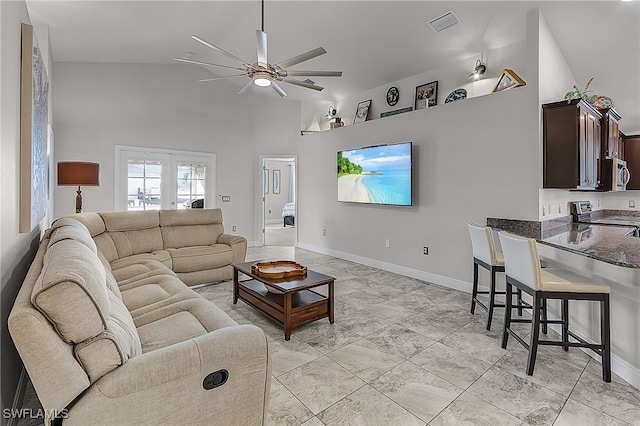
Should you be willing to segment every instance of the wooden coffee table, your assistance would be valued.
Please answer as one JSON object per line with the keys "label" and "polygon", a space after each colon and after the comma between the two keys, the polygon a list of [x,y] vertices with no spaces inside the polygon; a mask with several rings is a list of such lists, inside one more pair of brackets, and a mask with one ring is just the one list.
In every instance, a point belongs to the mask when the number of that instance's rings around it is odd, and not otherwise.
{"label": "wooden coffee table", "polygon": [[[308,270],[305,278],[288,280],[271,280],[267,278],[252,274],[251,266],[257,262],[247,262],[232,265],[234,271],[233,304],[237,304],[239,298],[251,306],[283,325],[285,333],[285,340],[289,340],[293,328],[299,327],[323,318],[328,318],[330,323],[334,323],[334,278],[314,271]],[[328,285],[328,296],[323,295],[313,290],[313,289],[324,285]],[[239,272],[247,275],[251,279],[239,281]],[[278,294],[268,291],[265,284],[282,293]]]}

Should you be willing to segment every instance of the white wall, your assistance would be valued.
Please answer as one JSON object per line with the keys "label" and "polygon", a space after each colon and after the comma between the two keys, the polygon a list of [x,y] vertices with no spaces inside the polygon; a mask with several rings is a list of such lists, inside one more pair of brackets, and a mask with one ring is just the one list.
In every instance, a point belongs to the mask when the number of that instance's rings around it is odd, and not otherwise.
{"label": "white wall", "polygon": [[[302,137],[299,149],[299,217],[298,237],[301,246],[323,251],[341,252],[467,282],[471,281],[471,251],[466,222],[485,223],[487,217],[513,217],[537,221],[538,189],[538,122],[537,89],[531,85],[495,94],[465,100]],[[414,142],[414,207],[408,208],[337,203],[336,152],[344,149],[406,141]],[[422,255],[422,246],[429,246],[429,256]],[[386,249],[383,242],[390,239],[390,247]],[[322,235],[322,229],[327,229],[327,236]]]}
{"label": "white wall", "polygon": [[[332,102],[320,100],[311,100],[303,102],[302,121],[302,129],[308,129],[315,119],[323,131],[330,128],[329,121],[326,117],[329,105],[333,105],[337,111],[336,116],[341,116],[346,126],[352,125],[357,106],[359,102],[371,99],[372,101],[368,120],[380,119],[380,113],[415,106],[415,90],[417,86],[434,81],[438,81],[438,105],[443,104],[447,96],[455,89],[462,88],[467,91],[467,98],[482,96],[490,94],[504,68],[510,68],[517,72],[522,77],[526,71],[526,59],[522,53],[526,49],[525,42],[505,46],[499,49],[490,49],[484,52],[480,52],[461,61],[446,64],[441,67],[348,97],[339,99]],[[469,81],[468,76],[474,68],[476,61],[482,56],[488,68],[484,79],[477,81]],[[398,87],[400,95],[398,103],[394,106],[389,106],[386,101],[387,89],[393,86]]]}
{"label": "white wall", "polygon": [[[465,66],[453,64],[340,101],[339,112],[350,124],[358,100],[373,99],[373,117],[378,117],[380,111],[389,110],[384,99],[388,86],[397,85],[401,94],[397,108],[413,105],[415,86],[432,80],[439,80],[438,106],[362,123],[302,137],[299,150],[299,216],[303,218],[298,228],[299,245],[315,250],[401,268],[402,272],[465,289],[471,280],[471,248],[465,222],[485,223],[487,217],[515,218],[538,221],[539,139],[539,110],[537,80],[537,33],[538,11],[529,15],[528,41],[491,51],[490,79],[469,85],[467,77],[476,57]],[[410,208],[359,205],[336,202],[336,152],[343,149],[406,141],[414,142],[414,206]],[[526,86],[494,94],[489,94],[503,68],[511,68],[527,82]],[[474,97],[443,105],[446,94],[463,84]],[[429,246],[429,256],[423,255],[423,246]],[[390,240],[389,248],[385,248],[385,240]]]}
{"label": "white wall", "polygon": [[[231,202],[222,203],[217,197],[217,206],[223,209],[224,220],[227,230],[237,225],[237,233],[252,241],[257,240],[255,209],[258,198],[258,155],[263,153],[292,152],[293,144],[299,134],[299,102],[252,93],[238,96],[238,87],[225,81],[198,83],[203,73],[197,66],[182,65],[101,64],[91,63],[55,63],[55,70],[59,77],[54,88],[57,97],[54,122],[57,161],[75,160],[94,161],[101,163],[101,187],[83,189],[83,206],[86,211],[111,211],[114,207],[114,156],[116,144],[211,152],[217,155],[216,194],[231,196]],[[55,217],[59,217],[74,213],[75,188],[56,187]]]}
{"label": "white wall", "polygon": [[[48,216],[30,233],[19,233],[20,161],[20,81],[21,23],[31,23],[24,1],[0,1],[0,188],[0,197],[3,201],[0,211],[0,283],[1,287],[0,310],[1,323],[0,352],[1,399],[2,409],[11,408],[22,368],[22,364],[9,335],[7,327],[7,319],[23,280],[35,254],[42,230],[47,226]],[[43,47],[43,55],[51,83],[53,81],[46,31],[36,31],[40,46]],[[8,420],[2,416],[2,425]],[[50,104],[53,95],[50,93]]]}

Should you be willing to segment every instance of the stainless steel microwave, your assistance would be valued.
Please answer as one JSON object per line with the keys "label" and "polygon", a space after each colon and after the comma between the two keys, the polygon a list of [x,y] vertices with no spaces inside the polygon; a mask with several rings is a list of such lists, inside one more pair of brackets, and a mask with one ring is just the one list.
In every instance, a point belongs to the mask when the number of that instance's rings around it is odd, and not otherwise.
{"label": "stainless steel microwave", "polygon": [[602,170],[601,168],[601,189],[611,191],[625,191],[628,183],[631,177],[626,162],[617,158],[607,158],[601,161]]}

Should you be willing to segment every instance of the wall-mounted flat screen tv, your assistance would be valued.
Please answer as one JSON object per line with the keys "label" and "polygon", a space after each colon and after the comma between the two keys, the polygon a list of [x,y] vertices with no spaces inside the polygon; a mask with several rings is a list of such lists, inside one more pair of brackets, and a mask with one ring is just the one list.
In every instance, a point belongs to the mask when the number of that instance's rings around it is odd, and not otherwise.
{"label": "wall-mounted flat screen tv", "polygon": [[399,143],[339,151],[337,155],[338,201],[371,204],[412,206],[412,142]]}

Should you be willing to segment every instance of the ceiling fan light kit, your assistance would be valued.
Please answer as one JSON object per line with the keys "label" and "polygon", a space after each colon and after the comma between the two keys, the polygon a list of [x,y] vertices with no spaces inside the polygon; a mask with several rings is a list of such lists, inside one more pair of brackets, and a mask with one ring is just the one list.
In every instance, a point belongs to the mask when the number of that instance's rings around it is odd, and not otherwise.
{"label": "ceiling fan light kit", "polygon": [[341,77],[343,72],[337,71],[289,71],[288,68],[326,53],[325,49],[321,47],[317,48],[275,64],[269,64],[267,56],[267,35],[264,31],[264,0],[262,0],[262,30],[256,30],[257,46],[257,61],[251,64],[196,35],[191,36],[194,40],[217,52],[221,53],[241,64],[243,68],[193,60],[191,57],[173,58],[179,62],[230,69],[243,72],[243,74],[204,79],[199,81],[211,81],[228,78],[242,77],[246,76],[251,79],[238,93],[242,94],[247,92],[252,85],[263,87],[272,87],[282,98],[288,95],[276,82],[283,82],[318,91],[323,91],[323,87],[317,85],[310,80],[301,81],[290,77]]}

